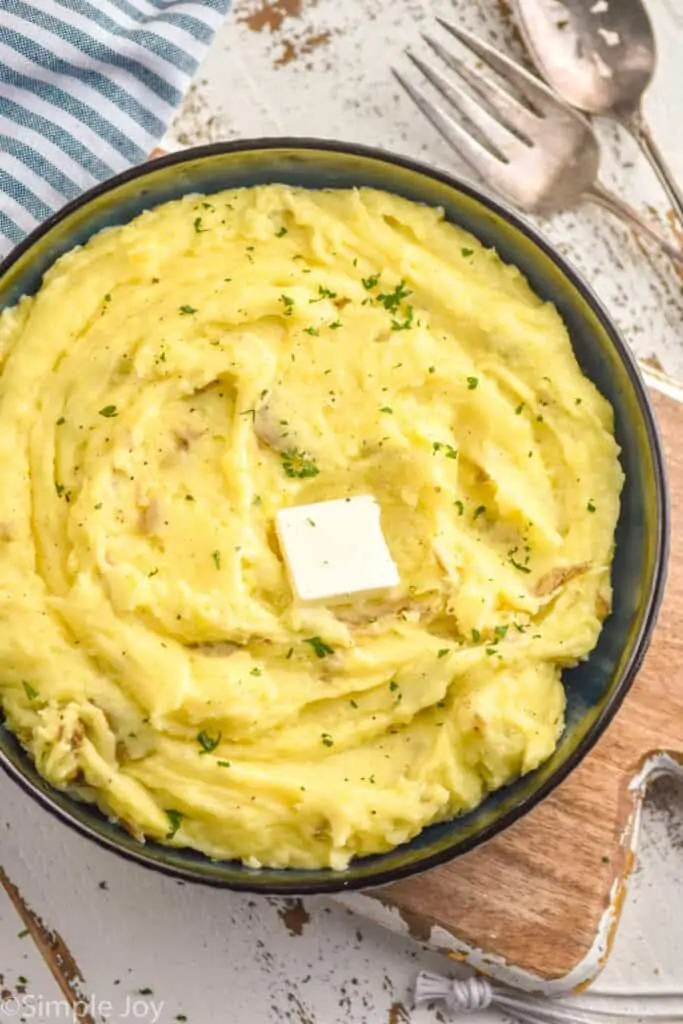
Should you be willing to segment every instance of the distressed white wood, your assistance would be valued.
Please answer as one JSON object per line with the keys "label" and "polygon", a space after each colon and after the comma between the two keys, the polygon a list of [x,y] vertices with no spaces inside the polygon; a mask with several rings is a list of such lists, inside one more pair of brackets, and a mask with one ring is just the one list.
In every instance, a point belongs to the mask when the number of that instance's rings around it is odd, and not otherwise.
{"label": "distressed white wood", "polygon": [[[419,970],[456,970],[441,956],[356,917],[325,900],[308,900],[301,935],[292,935],[283,918],[285,904],[180,884],[115,858],[56,822],[3,776],[0,780],[0,862],[30,905],[62,935],[83,972],[96,1019],[133,1020],[133,1009],[145,1011],[138,1019],[152,1021],[162,1001],[161,1021],[170,1022],[179,1015],[203,1024],[432,1024],[434,1010],[408,1011],[412,981]],[[458,162],[397,88],[387,68],[437,11],[462,18],[463,23],[516,53],[513,31],[501,18],[504,0],[238,0],[165,143],[173,147],[223,138],[284,134],[326,136],[377,144],[462,172]],[[641,866],[637,869],[610,964],[586,1001],[602,1004],[599,992],[632,991],[622,1004],[645,1011],[651,1002],[634,1003],[634,990],[683,986],[683,931],[680,926],[683,854],[683,791],[675,786],[645,808]],[[654,356],[670,371],[683,376],[683,297],[679,281],[664,260],[646,261],[629,235],[600,211],[585,208],[553,218],[542,230],[589,276],[639,356]],[[680,131],[683,10],[678,0],[650,0],[661,49],[661,66],[646,105],[649,117],[673,165],[683,177],[683,135]],[[0,894],[0,972],[13,992],[19,975],[28,978],[27,993],[43,1000],[62,998],[27,938],[16,937],[24,928],[7,899]],[[605,143],[604,179],[641,207],[651,203],[663,219],[666,207],[654,180],[629,139],[608,126],[600,126]],[[256,31],[242,20],[257,13],[280,27]],[[484,1024],[503,1024],[502,1015],[489,1011],[477,1017]],[[666,1007],[683,1018],[683,998],[668,1000]],[[72,1019],[54,1008],[43,1021]],[[18,1018],[4,1013],[0,1004],[0,1022]]]}
{"label": "distressed white wood", "polygon": [[[8,895],[0,888],[0,1022],[14,1018],[19,1019],[22,1003],[26,1001],[37,1001],[41,994],[46,999],[61,999],[61,993],[44,960],[37,949]],[[5,850],[4,835],[0,831],[0,864],[5,862]],[[4,831],[7,823],[3,821],[1,826]]]}

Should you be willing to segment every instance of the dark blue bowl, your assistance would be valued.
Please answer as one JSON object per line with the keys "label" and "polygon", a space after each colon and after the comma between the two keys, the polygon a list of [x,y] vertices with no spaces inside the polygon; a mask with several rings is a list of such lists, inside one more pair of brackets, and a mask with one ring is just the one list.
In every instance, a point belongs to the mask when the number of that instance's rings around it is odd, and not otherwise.
{"label": "dark blue bowl", "polygon": [[142,845],[92,807],[75,802],[46,784],[12,734],[0,726],[0,764],[41,804],[69,824],[106,847],[140,863],[190,880],[263,893],[313,893],[375,886],[428,869],[469,850],[513,823],[556,787],[592,747],[624,699],[645,654],[663,592],[668,544],[668,513],[664,461],[653,412],[634,358],[590,288],[535,230],[508,209],[467,184],[415,162],[366,147],[314,140],[276,139],[209,145],[169,156],[119,176],[81,196],[31,234],[0,266],[0,305],[4,307],[37,290],[45,271],[57,258],[104,227],[125,223],[143,210],[185,194],[275,182],[310,188],[375,187],[445,210],[446,216],[498,251],[503,260],[518,266],[541,297],[554,302],[568,327],[578,362],[612,404],[625,479],[613,570],[614,608],[588,661],[563,674],[567,695],[567,725],[556,752],[541,768],[487,798],[473,813],[427,828],[411,842],[385,854],[354,860],[345,871],[252,869],[235,862],[213,862],[193,850],[169,848],[152,842]]}

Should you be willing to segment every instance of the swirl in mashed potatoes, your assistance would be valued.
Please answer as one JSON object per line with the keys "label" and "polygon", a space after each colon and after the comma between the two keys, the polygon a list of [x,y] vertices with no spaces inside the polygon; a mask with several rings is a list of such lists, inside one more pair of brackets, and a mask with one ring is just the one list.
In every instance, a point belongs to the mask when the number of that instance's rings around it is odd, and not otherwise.
{"label": "swirl in mashed potatoes", "polygon": [[[433,823],[471,810],[490,792],[540,765],[553,751],[563,728],[562,670],[589,655],[611,603],[610,570],[622,478],[609,405],[580,371],[558,311],[534,295],[520,272],[433,210],[375,190],[310,192],[272,185],[171,202],[100,234],[53,265],[36,296],[24,299],[0,317],[0,694],[7,721],[50,784],[96,804],[135,835],[261,865],[343,868],[352,857],[389,850]],[[294,602],[273,526],[278,508],[359,494],[375,495],[401,584],[378,599],[309,607]]]}

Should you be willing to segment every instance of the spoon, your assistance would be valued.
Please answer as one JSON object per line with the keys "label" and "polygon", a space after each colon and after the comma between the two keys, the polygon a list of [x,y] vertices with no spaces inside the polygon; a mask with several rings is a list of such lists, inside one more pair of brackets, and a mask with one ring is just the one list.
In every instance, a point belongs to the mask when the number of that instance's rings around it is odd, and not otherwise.
{"label": "spoon", "polygon": [[655,171],[667,194],[677,217],[683,227],[683,192],[676,182],[643,116],[641,99],[653,76],[656,62],[656,48],[652,26],[642,0],[514,0],[522,33],[533,60],[549,84],[570,104],[588,113],[613,118],[632,134]]}

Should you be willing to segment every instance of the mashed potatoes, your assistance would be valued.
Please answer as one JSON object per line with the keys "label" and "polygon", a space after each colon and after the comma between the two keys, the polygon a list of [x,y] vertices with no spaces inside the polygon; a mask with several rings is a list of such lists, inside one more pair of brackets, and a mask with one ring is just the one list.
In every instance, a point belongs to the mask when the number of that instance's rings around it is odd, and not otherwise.
{"label": "mashed potatoes", "polygon": [[[386,850],[411,838],[427,824],[460,814],[551,755],[563,727],[562,671],[592,650],[610,604],[610,567],[621,480],[610,407],[579,370],[558,311],[535,296],[520,273],[434,211],[376,191],[307,192],[276,185],[175,201],[101,234],[56,262],[35,298],[26,298],[0,317],[0,693],[7,721],[50,783],[96,804],[134,834],[257,865],[343,868],[351,857]],[[343,605],[307,607],[294,604],[273,525],[278,508],[356,494],[375,494],[402,584],[379,598]]]}

